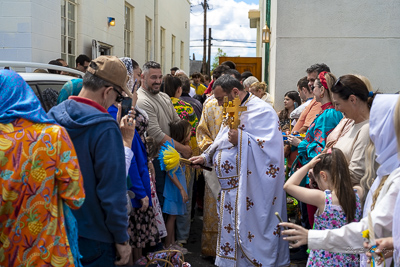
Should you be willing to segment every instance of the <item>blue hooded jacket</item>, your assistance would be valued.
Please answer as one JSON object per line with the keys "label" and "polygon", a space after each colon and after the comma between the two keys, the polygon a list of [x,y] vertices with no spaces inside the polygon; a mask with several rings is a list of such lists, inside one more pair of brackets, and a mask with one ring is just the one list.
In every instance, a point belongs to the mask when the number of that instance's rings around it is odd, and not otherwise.
{"label": "blue hooded jacket", "polygon": [[49,110],[48,116],[64,127],[66,128],[75,147],[83,178],[86,197],[85,202],[79,210],[73,211],[78,223],[78,234],[82,237],[107,243],[122,243],[130,239],[127,232],[128,226],[128,219],[126,205],[126,195],[127,187],[126,183],[125,156],[121,133],[117,122],[108,113],[103,113],[94,107],[72,100],[67,100]]}
{"label": "blue hooded jacket", "polygon": [[[146,148],[141,139],[139,134],[135,129],[135,134],[132,143],[131,149],[134,155],[131,161],[131,164],[129,169],[129,173],[130,184],[128,181],[129,188],[127,188],[135,193],[135,198],[131,200],[133,208],[138,208],[142,207],[140,200],[147,196],[149,199],[149,206],[152,206],[151,195],[150,179],[148,167],[147,155]],[[118,109],[116,106],[112,105],[108,110],[109,114],[116,120]]]}

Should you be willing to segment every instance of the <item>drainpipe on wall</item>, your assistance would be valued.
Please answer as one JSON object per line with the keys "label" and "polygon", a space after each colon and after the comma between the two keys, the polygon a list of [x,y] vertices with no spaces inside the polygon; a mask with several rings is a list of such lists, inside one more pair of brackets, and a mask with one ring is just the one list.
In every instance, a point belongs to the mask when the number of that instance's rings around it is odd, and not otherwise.
{"label": "drainpipe on wall", "polygon": [[[268,85],[269,79],[269,65],[270,51],[269,53],[270,47],[270,43],[265,43],[265,56],[264,75],[264,80]],[[266,23],[269,28],[270,28],[271,7],[271,0],[266,0]]]}
{"label": "drainpipe on wall", "polygon": [[159,32],[158,21],[158,0],[154,0],[154,39],[153,54],[154,56],[152,60],[157,61],[155,62],[160,62],[158,59],[158,36]]}

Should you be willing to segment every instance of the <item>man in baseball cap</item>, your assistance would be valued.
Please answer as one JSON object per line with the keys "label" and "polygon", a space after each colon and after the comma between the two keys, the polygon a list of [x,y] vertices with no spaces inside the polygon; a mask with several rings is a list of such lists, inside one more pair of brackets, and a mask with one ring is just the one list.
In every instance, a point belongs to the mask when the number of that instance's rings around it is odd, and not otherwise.
{"label": "man in baseball cap", "polygon": [[[109,107],[117,102],[121,102],[124,98],[123,93],[132,98],[131,90],[125,85],[128,80],[126,66],[115,56],[101,56],[91,61],[83,78],[83,87],[78,96],[70,96],[69,99],[52,108],[47,115],[67,129],[77,153],[79,163],[84,181],[84,187],[86,195],[85,201],[79,210],[73,211],[78,223],[79,246],[82,257],[81,261],[84,266],[110,266],[127,264],[131,251],[128,241],[129,237],[127,232],[128,222],[126,195],[127,191],[124,144],[119,125],[107,111]],[[128,139],[124,138],[126,149],[130,151],[132,136]],[[134,129],[133,118],[121,120]],[[100,247],[102,252],[98,253]]]}
{"label": "man in baseball cap", "polygon": [[127,75],[127,71],[124,63],[118,58],[114,56],[101,56],[91,61],[88,67],[87,72],[88,72],[120,88],[132,99],[132,88],[128,89],[126,85],[129,78]]}

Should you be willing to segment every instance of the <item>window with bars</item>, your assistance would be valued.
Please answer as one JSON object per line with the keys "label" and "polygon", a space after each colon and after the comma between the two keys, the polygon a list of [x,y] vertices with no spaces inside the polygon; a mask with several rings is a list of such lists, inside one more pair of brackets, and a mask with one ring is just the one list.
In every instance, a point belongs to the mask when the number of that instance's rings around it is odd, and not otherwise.
{"label": "window with bars", "polygon": [[145,45],[145,54],[146,62],[150,61],[151,59],[151,24],[151,19],[147,17],[146,18],[146,25],[145,40],[146,44]]}
{"label": "window with bars", "polygon": [[185,42],[181,41],[180,50],[180,69],[184,69],[184,43]]}
{"label": "window with bars", "polygon": [[160,62],[162,70],[162,73],[164,73],[165,69],[165,29],[161,27],[160,32],[160,41],[161,39],[160,45],[161,43],[160,50]]}
{"label": "window with bars", "polygon": [[71,67],[75,67],[76,49],[76,35],[77,37],[76,30],[76,10],[77,6],[76,0],[62,0],[61,3],[61,56],[67,63]]}
{"label": "window with bars", "polygon": [[131,54],[132,54],[131,47],[131,42],[133,38],[132,24],[133,18],[133,7],[132,7],[126,3],[125,4],[125,15],[124,34],[124,56],[127,57],[132,57]]}
{"label": "window with bars", "polygon": [[176,38],[173,34],[172,36],[171,51],[171,67],[175,67],[175,50],[176,42]]}

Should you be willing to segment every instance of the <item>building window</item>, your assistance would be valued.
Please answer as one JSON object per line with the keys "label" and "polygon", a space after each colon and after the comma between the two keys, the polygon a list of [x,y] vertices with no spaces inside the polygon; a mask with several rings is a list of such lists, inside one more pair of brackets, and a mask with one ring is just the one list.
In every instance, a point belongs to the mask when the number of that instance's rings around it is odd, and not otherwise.
{"label": "building window", "polygon": [[175,67],[175,40],[176,38],[173,34],[172,36],[171,51],[171,67]]}
{"label": "building window", "polygon": [[146,62],[150,61],[151,59],[151,18],[150,20],[147,16],[146,18],[146,25],[145,40],[146,44],[145,45],[145,56]]}
{"label": "building window", "polygon": [[71,67],[75,67],[76,49],[76,8],[77,8],[76,4],[76,0],[62,0],[61,3],[61,56],[67,63]]}
{"label": "building window", "polygon": [[125,15],[124,34],[124,56],[127,57],[132,57],[131,54],[131,41],[133,37],[132,34],[133,34],[132,27],[133,7],[132,7],[127,4],[125,4]]}
{"label": "building window", "polygon": [[184,43],[185,42],[181,41],[180,50],[180,69],[183,69],[184,67]]}
{"label": "building window", "polygon": [[161,43],[160,50],[161,55],[160,58],[160,62],[162,70],[162,73],[164,73],[165,69],[165,29],[161,27],[160,34],[160,41],[161,39],[160,45]]}

